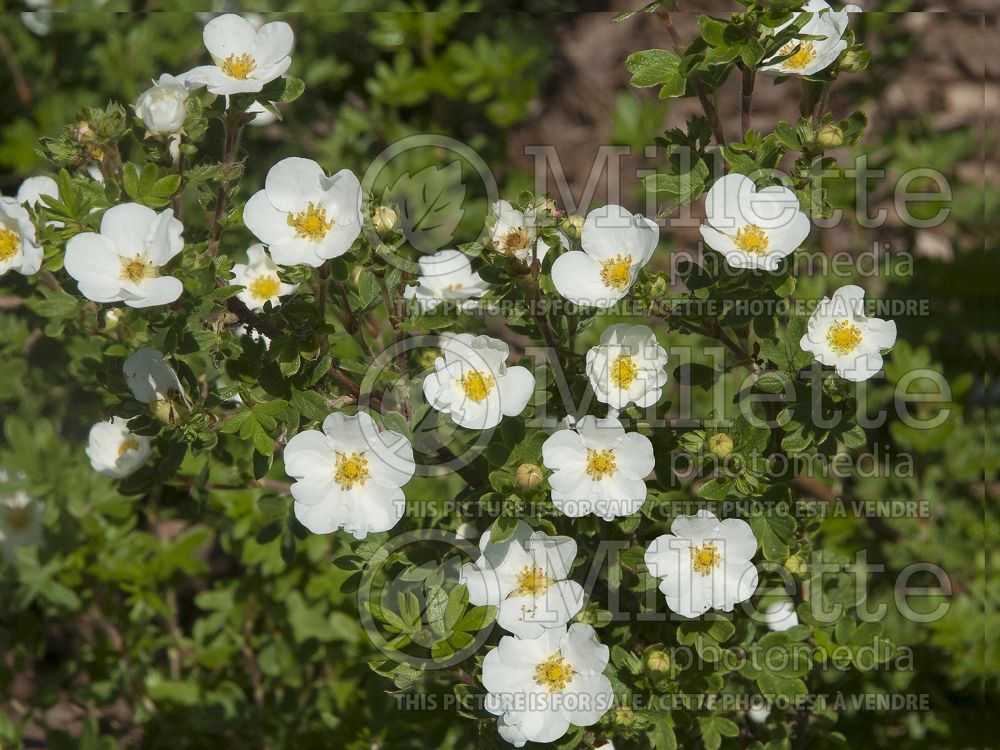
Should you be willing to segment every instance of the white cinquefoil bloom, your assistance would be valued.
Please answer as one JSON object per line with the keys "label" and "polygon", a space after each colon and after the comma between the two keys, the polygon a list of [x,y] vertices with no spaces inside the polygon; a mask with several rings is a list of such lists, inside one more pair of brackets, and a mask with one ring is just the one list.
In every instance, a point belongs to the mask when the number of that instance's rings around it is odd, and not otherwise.
{"label": "white cinquefoil bloom", "polygon": [[582,230],[581,241],[582,251],[567,252],[556,259],[551,270],[553,284],[562,296],[575,303],[603,308],[611,307],[626,295],[634,282],[639,269],[648,262],[658,242],[659,232],[655,222],[639,214],[634,215],[619,205],[608,205],[591,211],[587,216]]}
{"label": "white cinquefoil bloom", "polygon": [[272,258],[280,265],[303,264],[318,268],[327,260],[341,256],[348,250],[360,233],[362,224],[360,182],[350,170],[343,169],[328,178],[318,163],[309,159],[290,157],[275,164],[268,172],[264,189],[251,196],[244,209],[244,223],[255,236],[269,247]]}
{"label": "white cinquefoil bloom", "polygon": [[504,635],[497,647],[486,655],[482,669],[482,682],[488,692],[484,708],[499,717],[498,728],[501,738],[521,748],[529,741],[543,743],[553,742],[563,736],[571,725],[588,726],[597,722],[614,704],[613,686],[603,672],[609,662],[609,648],[600,643],[592,626],[575,622],[567,629],[563,627],[547,629],[533,640]]}
{"label": "white cinquefoil bloom", "polygon": [[506,630],[522,638],[535,638],[546,629],[563,626],[582,609],[584,598],[583,587],[578,583],[567,579],[577,552],[577,542],[570,537],[549,535],[536,531],[520,520],[512,537],[502,543],[492,544],[488,542],[489,533],[483,534],[479,545],[483,555],[474,563],[464,564],[460,579],[468,588],[470,602],[475,605],[491,605],[498,608],[497,623]]}
{"label": "white cinquefoil bloom", "polygon": [[[516,210],[507,200],[498,200],[491,207],[493,225],[490,231],[490,241],[497,252],[515,257],[523,263],[531,263],[533,256],[540,264],[551,247],[542,237],[538,235],[535,213],[532,209],[525,211]],[[568,239],[562,232],[558,232],[559,241],[565,248],[569,246]]]}
{"label": "white cinquefoil bloom", "polygon": [[751,560],[757,549],[757,541],[749,525],[741,519],[726,519],[721,521],[711,512],[703,509],[693,516],[679,516],[671,524],[671,534],[659,535],[647,548],[644,559],[649,572],[662,580],[659,587],[670,610],[686,617],[695,618],[713,608],[729,612],[738,603],[750,598],[757,586],[758,573]]}
{"label": "white cinquefoil bloom", "polygon": [[205,85],[210,93],[224,95],[261,91],[265,84],[285,74],[291,62],[290,55],[294,39],[291,27],[285,22],[267,23],[258,29],[249,21],[237,15],[227,14],[212,19],[204,28],[203,40],[215,64],[195,68],[182,76],[185,81],[198,86]]}
{"label": "white cinquefoil bloom", "polygon": [[404,291],[404,299],[416,299],[423,311],[432,311],[444,300],[466,301],[461,305],[462,309],[472,309],[477,305],[473,300],[480,297],[490,288],[471,267],[471,262],[468,256],[456,249],[446,249],[418,259],[420,274],[415,285],[408,285]]}
{"label": "white cinquefoil bloom", "polygon": [[895,322],[865,316],[864,289],[855,285],[847,285],[838,289],[831,298],[824,297],[809,319],[806,333],[800,339],[800,348],[812,354],[821,364],[834,367],[838,375],[848,380],[856,382],[867,380],[879,372],[883,365],[882,352],[891,349],[895,342],[897,334]]}
{"label": "white cinquefoil bloom", "polygon": [[645,325],[618,324],[608,327],[602,335],[600,344],[588,350],[586,361],[586,371],[595,395],[599,401],[619,410],[623,409],[630,403],[634,403],[639,407],[646,407],[658,402],[667,379],[666,369],[667,357],[665,349],[659,344],[653,331]]}
{"label": "white cinquefoil bloom", "polygon": [[280,306],[280,297],[289,295],[295,292],[299,285],[283,283],[278,276],[278,267],[265,251],[263,244],[256,244],[247,249],[248,264],[233,264],[231,284],[245,288],[236,296],[252,310],[261,309],[270,301],[272,307]]}
{"label": "white cinquefoil bloom", "polygon": [[321,431],[311,430],[298,433],[288,443],[284,451],[285,472],[296,480],[291,486],[296,518],[313,533],[327,534],[343,528],[359,540],[371,532],[385,531],[396,525],[405,510],[405,497],[401,488],[412,476],[415,470],[412,447],[404,436],[392,431],[380,431],[371,416],[363,412],[350,416],[335,411],[324,420]]}
{"label": "white cinquefoil bloom", "polygon": [[616,517],[630,515],[638,511],[645,501],[647,489],[644,479],[654,468],[655,462],[651,440],[637,432],[627,433],[619,420],[614,415],[601,420],[589,415],[582,418],[573,429],[559,429],[542,444],[542,455],[544,466],[554,472],[549,478],[553,505],[570,518],[593,514],[609,521]]}
{"label": "white cinquefoil bloom", "polygon": [[155,135],[168,135],[176,133],[181,130],[186,116],[189,93],[184,79],[178,78],[168,74],[162,74],[159,79],[153,82],[153,86],[140,94],[134,107],[135,113],[143,122],[148,132]]}
{"label": "white cinquefoil bloom", "polygon": [[137,400],[148,405],[162,419],[169,424],[176,422],[180,417],[179,413],[191,405],[175,371],[165,360],[162,353],[151,348],[145,347],[138,350],[123,362],[123,372],[128,386]]}
{"label": "white cinquefoil bloom", "polygon": [[793,191],[779,185],[772,185],[758,190],[753,180],[743,174],[731,173],[717,180],[706,194],[706,224],[701,225],[700,229],[703,239],[708,246],[724,255],[729,265],[735,268],[757,268],[770,271],[776,270],[781,259],[795,251],[808,236],[811,225],[808,216],[801,211],[799,202]]}
{"label": "white cinquefoil bloom", "polygon": [[18,199],[12,198],[0,197],[0,277],[12,270],[25,275],[32,275],[40,269],[43,258],[43,251],[37,241],[34,226],[27,211]]}
{"label": "white cinquefoil bloom", "polygon": [[86,453],[94,470],[103,475],[116,479],[122,479],[134,473],[150,456],[150,445],[148,437],[132,434],[128,428],[128,420],[114,416],[110,421],[97,422],[90,430]]}
{"label": "white cinquefoil bloom", "polygon": [[766,605],[763,614],[765,623],[770,630],[779,632],[788,630],[793,627],[797,626],[799,623],[794,602],[789,599],[780,599],[782,600],[773,601]]}
{"label": "white cinquefoil bloom", "polygon": [[[6,561],[11,562],[16,558],[16,551],[18,546],[37,545],[42,536],[42,505],[32,498],[22,489],[11,494],[0,496],[0,554]],[[8,481],[9,477],[6,471],[0,468],[0,484]]]}
{"label": "white cinquefoil bloom", "polygon": [[[59,195],[58,185],[52,177],[42,175],[27,178],[20,185],[16,195],[17,202],[22,205],[32,207],[40,205],[42,201],[42,196],[47,196],[58,199]],[[58,226],[62,226],[61,222]]]}
{"label": "white cinquefoil bloom", "polygon": [[104,303],[122,301],[128,306],[138,308],[167,304],[176,300],[183,290],[182,282],[175,277],[161,275],[161,268],[184,249],[183,225],[173,215],[172,208],[159,212],[135,202],[115,206],[107,210],[102,218],[100,233],[87,232],[73,236],[66,245],[65,270],[77,281],[80,292],[90,300]]}
{"label": "white cinquefoil bloom", "polygon": [[480,430],[495,427],[504,416],[516,416],[522,412],[534,391],[535,377],[526,367],[505,365],[510,350],[505,342],[488,336],[462,333],[445,337],[442,347],[443,356],[436,359],[434,371],[423,380],[423,392],[428,403],[435,409],[449,414],[455,423],[463,427]]}
{"label": "white cinquefoil bloom", "polygon": [[[810,40],[794,39],[786,44],[759,68],[763,72],[778,75],[811,75],[827,68],[835,62],[847,47],[847,42],[842,38],[848,26],[849,13],[860,12],[861,8],[855,5],[846,5],[843,11],[835,12],[825,0],[809,0],[802,10],[813,15],[799,31],[804,35],[820,36],[825,38]],[[774,31],[779,32],[795,21],[801,15],[797,12],[790,20]]]}

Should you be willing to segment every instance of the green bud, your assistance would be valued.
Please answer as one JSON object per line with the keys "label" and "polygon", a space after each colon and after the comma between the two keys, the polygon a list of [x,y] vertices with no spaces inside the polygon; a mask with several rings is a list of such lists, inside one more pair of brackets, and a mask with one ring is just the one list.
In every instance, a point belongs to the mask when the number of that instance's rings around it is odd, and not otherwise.
{"label": "green bud", "polygon": [[800,575],[806,572],[807,568],[807,563],[800,555],[792,555],[786,559],[784,566],[792,573],[796,575]]}
{"label": "green bud", "polygon": [[626,706],[619,706],[614,711],[614,718],[613,720],[616,725],[622,727],[631,727],[635,722],[636,717],[634,711],[630,708]]}
{"label": "green bud", "polygon": [[398,220],[397,212],[393,208],[389,206],[382,205],[377,207],[373,212],[372,218],[373,226],[380,235],[384,235],[390,232],[396,228]]}
{"label": "green bud", "polygon": [[561,225],[564,232],[573,240],[579,240],[585,220],[583,216],[573,214],[566,217]]}
{"label": "green bud", "polygon": [[843,133],[839,126],[829,123],[820,128],[817,134],[817,139],[820,144],[827,147],[836,147],[842,145],[843,141]]}
{"label": "green bud", "polygon": [[543,480],[543,473],[539,466],[529,463],[523,463],[517,469],[515,475],[515,480],[519,487],[526,488],[532,488],[538,486]]}
{"label": "green bud", "polygon": [[648,672],[657,673],[664,673],[669,671],[671,664],[670,658],[667,653],[659,649],[653,649],[648,651],[644,652],[645,667]]}
{"label": "green bud", "polygon": [[709,451],[719,459],[724,459],[731,453],[734,447],[734,441],[727,433],[718,433],[708,438],[708,445]]}

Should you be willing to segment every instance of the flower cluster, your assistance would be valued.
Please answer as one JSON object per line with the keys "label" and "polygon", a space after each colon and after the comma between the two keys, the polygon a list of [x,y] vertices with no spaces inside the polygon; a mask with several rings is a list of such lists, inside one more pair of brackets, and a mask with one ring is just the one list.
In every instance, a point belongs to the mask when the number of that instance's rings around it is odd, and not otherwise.
{"label": "flower cluster", "polygon": [[[516,746],[559,739],[572,726],[591,726],[613,706],[608,650],[589,623],[573,622],[586,607],[584,588],[572,578],[578,551],[576,538],[545,533],[520,520],[508,536],[482,535],[479,559],[462,567],[460,579],[473,605],[495,607],[497,624],[508,632],[482,662],[482,682],[502,737]],[[661,232],[654,220],[611,203],[554,228],[550,205],[501,200],[493,204],[476,253],[446,247],[417,259],[415,272],[401,280],[401,296],[429,314],[454,301],[458,314],[474,310],[497,289],[481,258],[513,270],[511,285],[528,290],[535,300],[552,291],[589,312],[609,309],[639,288],[651,300],[648,265],[654,262]],[[608,521],[638,516],[647,501],[647,485],[659,457],[633,411],[658,406],[668,385],[668,350],[647,325],[612,324],[578,362],[602,413],[570,415],[542,441],[521,484],[543,491],[562,517]],[[301,279],[315,273],[323,301],[331,264],[357,249],[366,220],[379,236],[393,231],[398,217],[385,206],[371,211],[359,179],[347,168],[331,174],[314,160],[293,156],[276,162],[237,215],[256,240],[226,279],[212,277],[213,288],[234,295],[243,323],[259,333],[282,299],[300,294]],[[360,388],[335,404],[320,396],[322,427],[281,435],[278,443],[296,520],[315,535],[345,531],[357,540],[394,528],[406,514],[405,488],[417,471],[412,440],[360,407]],[[101,305],[119,303],[137,309],[172,305],[185,293],[187,266],[203,260],[184,242],[185,227],[166,200],[152,205],[126,201],[103,211],[98,231],[78,231],[68,239],[61,262],[80,295]],[[253,98],[290,69],[293,40],[292,28],[281,21],[257,26],[235,15],[222,15],[205,25],[204,42],[213,62],[177,76],[163,74],[133,106],[149,137],[180,146],[195,90],[221,97],[236,129],[273,108]],[[694,619],[713,609],[730,612],[758,589],[757,540],[748,522],[703,511],[674,518],[670,531],[645,545],[644,561],[673,613]],[[424,407],[455,431],[490,432],[547,400],[541,379],[505,338],[464,332],[441,335],[438,352],[419,385]],[[759,277],[774,274],[810,235],[811,223],[793,189],[733,171],[716,179],[707,190],[701,237],[734,270]],[[867,317],[862,288],[846,285],[818,305],[798,343],[801,349],[848,381],[863,381],[877,374],[896,339],[895,323]],[[142,346],[124,360],[123,376],[135,399],[165,425],[178,426],[201,407],[192,381],[186,386],[162,352]],[[50,178],[34,178],[13,198],[0,198],[0,273],[38,274],[44,255],[32,213],[59,194]],[[794,39],[758,68],[768,73],[810,75],[826,69],[844,52],[847,12],[832,12],[823,0],[811,0],[805,10],[813,15]],[[156,444],[126,417],[113,415],[91,427],[86,454],[96,472],[119,481],[156,459]],[[37,508],[19,494],[0,503],[0,542],[5,553],[38,530]],[[795,613],[781,602],[770,615],[774,629],[789,628]],[[210,243],[223,229],[217,214]],[[291,347],[306,352],[305,336]],[[326,356],[329,341],[314,347]]]}

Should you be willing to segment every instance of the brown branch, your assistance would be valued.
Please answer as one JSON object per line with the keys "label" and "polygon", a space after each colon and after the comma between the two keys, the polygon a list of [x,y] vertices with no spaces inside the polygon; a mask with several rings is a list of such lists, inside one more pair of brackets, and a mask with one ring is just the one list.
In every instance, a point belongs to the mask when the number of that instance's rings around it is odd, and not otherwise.
{"label": "brown branch", "polygon": [[15,52],[9,40],[6,35],[0,32],[0,53],[4,58],[13,79],[16,93],[22,105],[26,107],[31,105],[33,97],[30,87],[22,71]]}
{"label": "brown branch", "polygon": [[[697,74],[691,74],[688,79],[700,102],[719,146],[725,145],[726,141],[725,133],[716,109],[709,98],[700,79]],[[675,51],[679,56],[683,56],[684,45],[672,23],[669,12],[660,11],[656,14],[662,20],[673,43]]]}

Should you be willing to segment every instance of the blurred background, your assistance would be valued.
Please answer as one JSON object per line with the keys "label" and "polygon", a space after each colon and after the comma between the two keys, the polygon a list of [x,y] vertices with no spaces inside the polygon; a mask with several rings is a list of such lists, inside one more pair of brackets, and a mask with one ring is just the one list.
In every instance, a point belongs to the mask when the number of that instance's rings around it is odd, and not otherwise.
{"label": "blurred background", "polygon": [[[87,430],[101,411],[72,385],[70,361],[32,308],[17,303],[18,281],[0,278],[0,416],[5,424],[0,466],[32,476],[32,493],[45,500],[46,550],[31,569],[0,572],[0,745],[59,748],[271,746],[370,748],[491,747],[499,739],[445,710],[395,714],[392,685],[365,664],[375,658],[358,623],[354,599],[340,590],[348,574],[328,562],[346,547],[342,538],[298,538],[298,555],[286,556],[287,532],[273,532],[275,511],[254,491],[217,492],[206,498],[160,497],[160,515],[135,514],[131,500],[90,470],[83,453]],[[951,385],[954,411],[940,428],[918,431],[894,421],[870,435],[886,451],[913,455],[915,475],[831,482],[825,491],[865,498],[915,498],[929,502],[930,518],[828,521],[823,544],[844,555],[863,549],[887,571],[873,580],[871,598],[891,602],[895,574],[916,560],[933,561],[948,570],[954,592],[948,616],[927,626],[892,617],[886,628],[894,643],[914,649],[912,671],[829,674],[828,690],[929,693],[930,711],[842,712],[827,743],[858,747],[929,748],[983,746],[984,695],[996,696],[998,656],[988,625],[1000,593],[995,556],[997,484],[997,384],[989,375],[1000,346],[1000,264],[995,253],[1000,204],[995,157],[999,17],[989,2],[871,2],[851,24],[873,54],[869,70],[839,79],[830,101],[836,117],[862,109],[871,125],[859,149],[890,177],[873,185],[873,208],[889,211],[888,223],[871,231],[851,220],[813,235],[823,252],[869,252],[874,241],[913,253],[913,272],[861,280],[877,297],[929,300],[929,315],[898,318],[899,339],[873,401],[890,406],[894,384],[916,366],[940,371]],[[619,189],[627,205],[643,208],[634,171],[656,163],[642,152],[660,132],[683,123],[698,102],[675,104],[629,86],[624,61],[629,52],[668,45],[660,22],[647,14],[612,24],[627,2],[448,2],[427,13],[423,3],[389,2],[375,14],[369,2],[289,3],[281,17],[297,35],[290,74],[304,79],[307,94],[283,111],[284,121],[248,130],[245,185],[260,186],[269,166],[286,155],[307,156],[328,168],[363,171],[371,158],[400,137],[425,132],[454,136],[483,155],[508,199],[533,186],[531,146],[554,145],[573,196],[583,196],[600,146],[628,146],[620,186],[597,174],[596,206]],[[131,104],[153,78],[204,64],[201,29],[211,14],[192,12],[188,3],[34,2],[0,15],[0,194],[13,196],[24,177],[52,172],[38,150],[38,138],[57,135],[85,105]],[[894,177],[919,166],[944,173],[953,188],[950,218],[940,226],[918,230],[900,221],[893,202]],[[752,125],[763,130],[798,116],[796,82],[759,85]],[[723,14],[740,7],[728,2],[682,3],[673,20],[683,38],[690,38],[699,12]],[[665,232],[661,249],[694,248],[696,228]],[[849,279],[800,279],[805,296],[822,296]],[[727,89],[719,94],[722,115],[738,119],[738,92]],[[854,196],[848,187],[833,193],[837,206],[851,209]],[[255,13],[259,5],[225,3],[212,9]],[[755,735],[746,731],[727,746],[751,747]],[[221,135],[210,129],[205,148],[221,150]],[[481,227],[461,227],[459,239],[472,240]]]}

